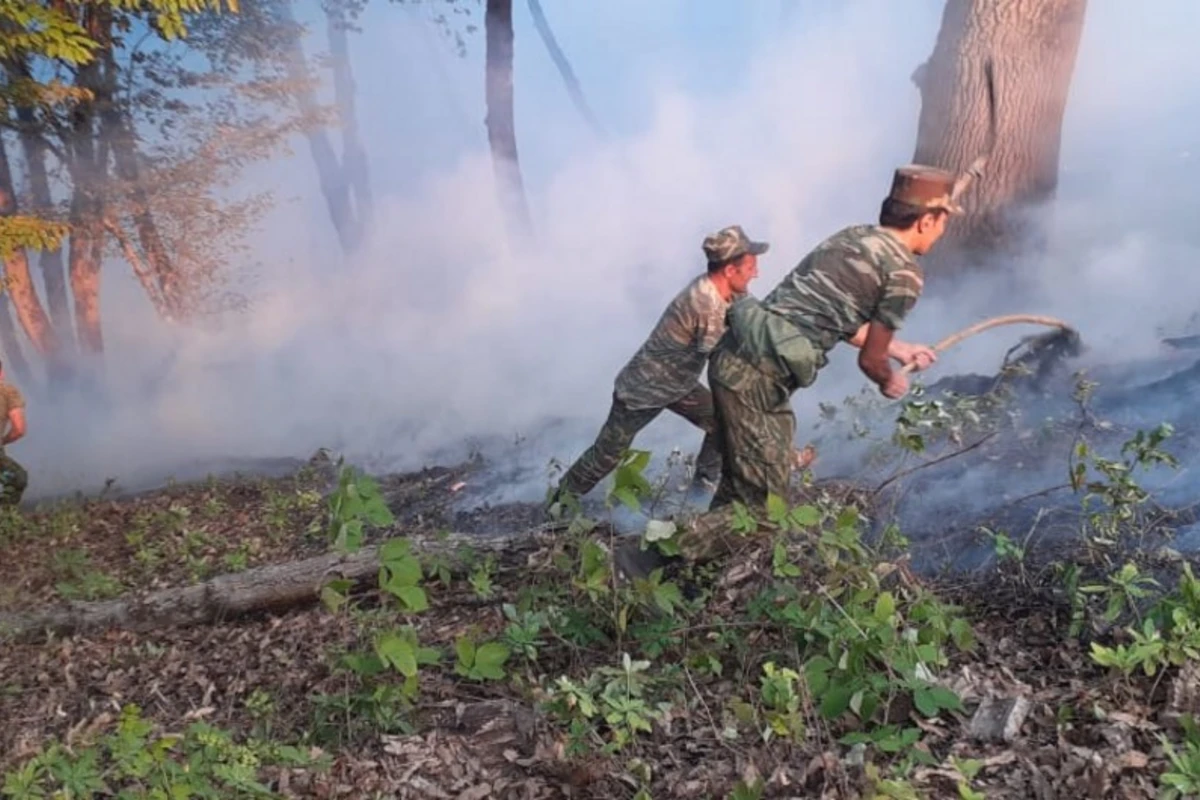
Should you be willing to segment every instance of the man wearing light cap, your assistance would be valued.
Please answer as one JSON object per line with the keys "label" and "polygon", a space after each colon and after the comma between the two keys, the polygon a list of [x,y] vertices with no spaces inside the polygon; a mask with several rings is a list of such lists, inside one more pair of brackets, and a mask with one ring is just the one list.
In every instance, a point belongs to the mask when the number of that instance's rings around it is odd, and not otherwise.
{"label": "man wearing light cap", "polygon": [[726,311],[734,297],[745,294],[750,281],[758,275],[757,257],[768,250],[769,244],[751,240],[739,225],[730,225],[706,237],[701,245],[707,261],[706,272],[693,278],[671,301],[644,343],[616,377],[609,415],[592,446],[568,469],[547,504],[550,511],[568,493],[579,498],[587,493],[616,467],[637,434],[666,408],[680,415],[706,432],[696,463],[696,479],[716,482],[721,471],[721,453],[716,439],[712,395],[699,381],[710,353],[724,333]]}
{"label": "man wearing light cap", "polygon": [[898,398],[907,393],[908,380],[890,361],[925,369],[937,358],[932,349],[893,338],[923,291],[923,272],[914,257],[928,252],[944,232],[949,214],[962,212],[955,199],[963,186],[952,172],[916,165],[896,169],[889,195],[883,200],[877,225],[854,225],[835,233],[812,250],[762,301],[746,296],[730,306],[727,333],[712,353],[708,372],[724,457],[721,482],[710,506],[712,510],[737,500],[751,507],[763,508],[770,493],[787,500],[796,421],[789,399],[798,388],[812,385],[836,343],[847,342],[859,349],[858,365],[887,398]]}

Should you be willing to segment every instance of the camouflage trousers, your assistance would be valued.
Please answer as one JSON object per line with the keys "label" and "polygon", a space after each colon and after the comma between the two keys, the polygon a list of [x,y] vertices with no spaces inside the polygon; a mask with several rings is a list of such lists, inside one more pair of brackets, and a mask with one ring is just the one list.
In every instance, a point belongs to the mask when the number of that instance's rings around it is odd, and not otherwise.
{"label": "camouflage trousers", "polygon": [[18,505],[27,486],[28,478],[27,472],[20,464],[0,450],[0,505]]}
{"label": "camouflage trousers", "polygon": [[[578,497],[585,495],[614,470],[638,433],[662,412],[664,408],[630,409],[614,393],[609,414],[595,441],[573,464],[559,483],[558,493],[569,492]],[[704,431],[705,435],[696,463],[696,476],[715,482],[718,478],[721,466],[721,454],[716,437],[712,395],[704,386],[697,385],[691,392],[665,408],[683,417]]]}
{"label": "camouflage trousers", "polygon": [[752,510],[765,508],[768,493],[788,498],[796,423],[790,400],[792,391],[781,372],[776,376],[754,364],[732,346],[727,339],[715,349],[709,364],[708,375],[713,397],[723,459],[721,480],[709,508],[714,510],[738,500]]}

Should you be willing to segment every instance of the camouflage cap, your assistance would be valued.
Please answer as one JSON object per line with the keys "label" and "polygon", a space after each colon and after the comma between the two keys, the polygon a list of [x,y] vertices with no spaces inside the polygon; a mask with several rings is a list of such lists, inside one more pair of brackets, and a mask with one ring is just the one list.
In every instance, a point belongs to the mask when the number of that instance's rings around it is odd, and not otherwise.
{"label": "camouflage cap", "polygon": [[963,210],[953,196],[957,175],[950,171],[934,167],[913,164],[895,169],[892,186],[888,197],[911,206],[933,210],[944,210],[952,214],[961,214]]}
{"label": "camouflage cap", "polygon": [[731,225],[705,237],[702,247],[709,263],[717,263],[737,258],[745,254],[761,255],[769,250],[769,243],[750,240],[740,225]]}

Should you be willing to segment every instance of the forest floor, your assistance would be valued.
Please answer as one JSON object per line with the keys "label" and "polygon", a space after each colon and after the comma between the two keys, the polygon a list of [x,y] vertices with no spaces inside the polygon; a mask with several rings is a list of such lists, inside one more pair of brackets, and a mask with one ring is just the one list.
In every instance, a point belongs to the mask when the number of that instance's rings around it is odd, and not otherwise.
{"label": "forest floor", "polygon": [[[631,584],[608,568],[612,536],[601,511],[567,525],[544,526],[513,554],[460,551],[450,558],[394,548],[375,587],[347,594],[334,585],[320,603],[209,624],[140,632],[117,630],[6,641],[0,649],[0,783],[6,796],[153,797],[157,789],[192,796],[532,798],[837,797],[1155,797],[1172,788],[1200,791],[1200,736],[1189,717],[1200,700],[1200,587],[1182,571],[1183,559],[1105,572],[1093,549],[1042,557],[998,549],[998,567],[968,579],[916,577],[905,565],[903,541],[864,542],[862,519],[869,510],[819,484],[804,486],[766,521],[734,520],[745,536],[737,551],[694,569],[672,568]],[[318,461],[288,476],[217,478],[122,498],[66,501],[0,518],[0,612],[103,600],[325,553],[336,531],[364,522],[367,543],[422,533],[536,529],[541,517],[536,504],[455,512],[451,500],[479,463],[370,478]],[[1185,575],[1178,588],[1151,591],[1151,569]]]}

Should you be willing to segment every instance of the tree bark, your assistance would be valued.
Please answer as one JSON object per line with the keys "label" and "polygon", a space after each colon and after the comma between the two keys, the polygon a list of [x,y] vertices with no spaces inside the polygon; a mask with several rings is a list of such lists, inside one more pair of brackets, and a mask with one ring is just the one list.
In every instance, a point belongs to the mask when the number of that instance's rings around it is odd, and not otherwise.
{"label": "tree bark", "polygon": [[[62,365],[62,350],[61,343],[38,296],[31,276],[26,252],[22,249],[14,249],[4,257],[5,288],[11,299],[18,319],[35,351],[46,360],[49,365]],[[17,211],[15,190],[10,166],[4,141],[0,136],[0,215],[14,215]]]}
{"label": "tree bark", "polygon": [[508,220],[510,230],[523,240],[532,234],[532,225],[520,169],[514,121],[513,48],[512,0],[487,0],[485,16],[486,48],[485,91],[487,111],[485,120],[501,207]]}
{"label": "tree bark", "polygon": [[[37,214],[47,216],[52,214],[54,206],[46,163],[48,152],[41,137],[33,130],[36,123],[34,109],[20,106],[15,113],[22,126],[20,137],[28,175],[30,194]],[[72,337],[71,312],[67,291],[66,275],[61,247],[53,250],[44,250],[39,255],[39,265],[45,289],[46,302],[52,324],[63,335],[64,347],[69,350]],[[27,70],[21,65],[25,77],[30,77]]]}
{"label": "tree bark", "polygon": [[327,26],[332,62],[334,95],[340,123],[343,145],[341,168],[345,181],[353,192],[354,206],[352,216],[353,234],[351,238],[356,247],[361,245],[371,221],[373,202],[368,173],[366,152],[359,134],[356,109],[356,88],[350,63],[347,22],[343,14],[330,5],[327,10]]}
{"label": "tree bark", "polygon": [[1062,124],[1088,0],[946,0],[941,26],[931,57],[912,75],[922,97],[914,161],[959,171],[988,149],[991,137],[989,100],[984,67],[990,58],[994,76],[995,148],[982,174],[961,199],[967,214],[952,220],[943,238],[926,259],[932,269],[945,274],[996,263],[999,256],[1010,255],[1036,244],[1037,229],[1025,221],[1035,210],[1053,198],[1057,185]]}
{"label": "tree bark", "polygon": [[[371,545],[350,556],[332,553],[296,562],[266,566],[217,577],[193,586],[163,589],[140,596],[129,596],[101,602],[74,602],[38,611],[0,613],[0,640],[7,636],[26,641],[48,633],[63,635],[117,629],[143,631],[167,627],[201,624],[252,612],[277,611],[317,601],[323,586],[333,579],[344,578],[359,584],[379,575],[379,548]],[[445,537],[414,539],[414,552],[454,557],[462,546],[469,546],[477,553],[496,553],[502,565],[524,566],[526,555],[541,544],[532,531],[496,536],[455,533]]]}

